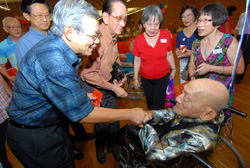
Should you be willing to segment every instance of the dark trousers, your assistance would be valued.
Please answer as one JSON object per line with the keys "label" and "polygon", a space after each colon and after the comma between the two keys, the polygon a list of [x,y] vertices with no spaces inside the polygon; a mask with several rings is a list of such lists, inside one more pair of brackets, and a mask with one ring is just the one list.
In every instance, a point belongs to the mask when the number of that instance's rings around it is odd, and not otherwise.
{"label": "dark trousers", "polygon": [[6,120],[2,123],[0,125],[0,163],[2,164],[3,168],[12,168],[11,164],[10,163],[7,159],[6,151],[5,147],[6,137],[6,132],[8,121],[8,119]]}
{"label": "dark trousers", "polygon": [[81,123],[77,122],[73,122],[69,120],[69,122],[71,126],[71,128],[72,128],[74,132],[74,136],[77,137],[81,137],[85,136],[86,132],[85,129]]}
{"label": "dark trousers", "polygon": [[[110,148],[115,148],[117,144],[119,129],[119,122],[117,121],[118,122],[109,123],[105,123],[95,124],[95,126],[94,131],[96,140],[95,144],[97,149],[105,150],[104,149],[105,145],[107,144],[107,147]],[[98,89],[103,95],[100,105],[102,107],[117,109],[116,96],[112,91],[102,89]],[[92,93],[95,87],[94,86],[82,81],[80,81],[80,86],[87,92]]]}
{"label": "dark trousers", "polygon": [[9,123],[7,129],[7,139],[8,145],[11,150],[20,161],[23,165],[26,168],[75,168],[74,164],[73,151],[72,145],[68,137],[68,133],[62,125],[54,125],[49,127],[43,128],[37,128],[27,129],[19,128],[14,126]]}
{"label": "dark trousers", "polygon": [[168,74],[163,77],[158,79],[147,79],[142,76],[141,79],[141,80],[146,98],[149,111],[150,110],[156,110],[163,109],[165,108],[165,104],[166,90],[169,83],[169,74]]}
{"label": "dark trousers", "polygon": [[[245,69],[244,73],[240,75],[236,75],[236,79],[241,81],[243,78],[247,69],[248,63],[249,65],[250,55],[250,38],[249,36],[247,41],[247,35],[244,35],[244,36],[241,48],[243,52],[243,56],[245,65]],[[241,38],[240,34],[239,36],[237,36],[238,41]]]}

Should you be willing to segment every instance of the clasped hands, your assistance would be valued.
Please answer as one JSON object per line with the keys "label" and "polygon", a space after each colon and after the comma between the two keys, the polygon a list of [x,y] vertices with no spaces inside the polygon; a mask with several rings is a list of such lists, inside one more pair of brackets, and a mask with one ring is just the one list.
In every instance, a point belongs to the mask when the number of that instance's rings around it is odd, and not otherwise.
{"label": "clasped hands", "polygon": [[154,115],[154,112],[152,111],[145,111],[141,108],[135,108],[131,109],[132,111],[131,121],[137,125],[142,128],[146,123],[147,121],[152,119]]}

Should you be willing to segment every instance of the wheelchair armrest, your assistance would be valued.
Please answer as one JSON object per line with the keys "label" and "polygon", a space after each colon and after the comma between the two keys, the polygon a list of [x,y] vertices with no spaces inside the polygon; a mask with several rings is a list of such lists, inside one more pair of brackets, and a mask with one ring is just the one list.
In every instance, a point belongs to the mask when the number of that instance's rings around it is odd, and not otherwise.
{"label": "wheelchair armrest", "polygon": [[139,129],[140,131],[139,127],[137,127],[129,124],[125,127],[127,128],[126,136],[129,142],[138,150],[142,153],[144,153],[143,148],[142,150],[142,145],[141,141],[139,137]]}

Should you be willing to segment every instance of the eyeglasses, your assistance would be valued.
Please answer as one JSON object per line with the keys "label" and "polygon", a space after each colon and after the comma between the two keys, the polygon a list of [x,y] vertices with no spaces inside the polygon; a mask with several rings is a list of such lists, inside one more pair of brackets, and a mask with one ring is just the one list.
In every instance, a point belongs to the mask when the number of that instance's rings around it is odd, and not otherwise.
{"label": "eyeglasses", "polygon": [[126,24],[127,18],[128,17],[122,18],[121,16],[117,16],[109,15],[112,16],[114,18],[116,18],[114,19],[118,22],[124,21]]}
{"label": "eyeglasses", "polygon": [[194,14],[187,14],[186,16],[182,16],[181,19],[191,18],[193,15]]}
{"label": "eyeglasses", "polygon": [[10,29],[17,29],[21,28],[21,25],[17,25],[19,26],[4,26]]}
{"label": "eyeglasses", "polygon": [[89,35],[85,33],[82,34],[84,34],[90,38],[94,41],[96,41],[96,39],[100,37],[101,33],[99,32],[95,35]]}
{"label": "eyeglasses", "polygon": [[200,20],[199,18],[198,23],[208,24],[207,23],[212,21],[212,19],[208,19]]}
{"label": "eyeglasses", "polygon": [[40,14],[36,15],[31,13],[31,15],[35,17],[39,20],[42,20],[44,16],[46,19],[50,19],[51,15],[52,14],[46,13],[48,14]]}
{"label": "eyeglasses", "polygon": [[148,27],[153,27],[151,26],[155,27],[159,27],[160,25],[160,23],[159,22],[155,23],[150,23],[146,22],[145,25]]}

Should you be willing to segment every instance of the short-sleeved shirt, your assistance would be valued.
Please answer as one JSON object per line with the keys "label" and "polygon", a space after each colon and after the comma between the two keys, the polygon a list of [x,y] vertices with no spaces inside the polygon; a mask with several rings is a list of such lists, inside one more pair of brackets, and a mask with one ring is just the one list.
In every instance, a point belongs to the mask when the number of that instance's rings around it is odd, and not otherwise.
{"label": "short-sleeved shirt", "polygon": [[77,64],[79,63],[79,59],[68,45],[59,37],[50,34],[48,37],[40,41],[29,51],[21,62],[19,70],[16,76],[12,94],[12,99],[7,109],[10,118],[19,123],[31,126],[45,126],[60,123],[64,115],[65,116],[74,122],[76,122],[85,117],[93,110],[93,106],[85,91],[80,88],[79,79],[77,76]]}
{"label": "short-sleeved shirt", "polygon": [[[38,42],[42,39],[46,37],[47,37],[47,35],[40,32],[36,30],[31,27],[30,27],[28,32],[18,41],[15,52],[17,61],[18,68],[19,66],[21,61],[25,54]],[[52,33],[49,31],[47,31],[47,34],[49,35]]]}
{"label": "short-sleeved shirt", "polygon": [[154,47],[150,46],[147,42],[143,33],[137,36],[135,39],[134,47],[132,52],[134,56],[142,58],[141,59],[140,72],[143,77],[149,79],[158,79],[166,75],[170,72],[170,68],[169,63],[167,60],[167,52],[172,50],[171,33],[167,30],[160,29],[160,34],[156,43]]}
{"label": "short-sleeved shirt", "polygon": [[11,40],[9,35],[8,38],[1,42],[0,45],[0,64],[5,64],[9,61],[12,67],[13,67],[17,66],[17,62],[15,54],[15,50],[17,43]]}

